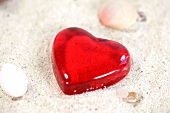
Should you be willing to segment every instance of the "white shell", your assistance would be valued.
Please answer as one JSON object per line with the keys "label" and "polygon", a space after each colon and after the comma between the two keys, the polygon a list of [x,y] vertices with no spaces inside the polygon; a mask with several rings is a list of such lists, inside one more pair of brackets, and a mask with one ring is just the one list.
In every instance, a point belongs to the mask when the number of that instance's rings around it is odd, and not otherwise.
{"label": "white shell", "polygon": [[0,74],[0,84],[3,91],[10,96],[15,97],[19,97],[25,94],[27,90],[28,81],[27,78],[26,74],[22,71],[22,69],[12,64],[5,64],[2,68]]}
{"label": "white shell", "polygon": [[116,29],[120,29],[121,30],[125,29],[129,27],[136,22],[138,15],[138,13],[135,7],[129,2],[125,0],[104,0],[102,6],[100,8],[99,13],[99,17],[102,24],[109,27]]}

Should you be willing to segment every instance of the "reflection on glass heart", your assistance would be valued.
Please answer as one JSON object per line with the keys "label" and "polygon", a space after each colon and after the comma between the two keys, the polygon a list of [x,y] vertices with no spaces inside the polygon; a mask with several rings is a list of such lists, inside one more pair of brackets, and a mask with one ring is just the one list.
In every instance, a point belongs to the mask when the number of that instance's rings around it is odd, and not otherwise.
{"label": "reflection on glass heart", "polygon": [[58,33],[54,40],[52,47],[52,52],[53,70],[56,78],[58,82],[59,86],[64,93],[70,95],[75,94],[79,94],[88,91],[96,90],[97,89],[107,87],[116,83],[125,77],[128,73],[130,69],[130,55],[128,51],[124,46],[117,42],[109,40],[94,37],[93,35],[84,30],[80,28],[72,27],[73,28],[68,28],[63,30]]}

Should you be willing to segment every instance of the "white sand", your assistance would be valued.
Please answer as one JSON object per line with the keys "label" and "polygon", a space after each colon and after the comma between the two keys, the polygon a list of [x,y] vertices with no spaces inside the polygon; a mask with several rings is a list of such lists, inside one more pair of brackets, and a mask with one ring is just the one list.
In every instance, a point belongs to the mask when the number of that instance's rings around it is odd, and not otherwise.
{"label": "white sand", "polygon": [[[101,25],[98,19],[98,8],[101,0],[8,0],[0,5],[0,63],[0,67],[6,63],[12,63],[23,68],[29,79],[29,83],[28,92],[20,99],[16,101],[13,100],[0,89],[0,113],[78,113],[85,113],[89,112],[96,113],[170,113],[170,108],[170,62],[170,0],[130,0],[136,5],[138,9],[146,14],[147,18],[147,22],[139,22],[134,25],[128,30],[123,32],[110,29]],[[124,44],[130,51],[132,59],[132,67],[130,72],[126,78],[117,84],[103,90],[99,90],[83,94],[71,96],[64,95],[59,88],[51,69],[49,49],[49,45],[51,41],[60,30],[72,26],[81,27],[87,30],[96,36],[114,40]],[[132,105],[127,103],[116,97],[115,89],[124,85],[129,91],[134,91],[143,96],[143,100],[135,107]]]}

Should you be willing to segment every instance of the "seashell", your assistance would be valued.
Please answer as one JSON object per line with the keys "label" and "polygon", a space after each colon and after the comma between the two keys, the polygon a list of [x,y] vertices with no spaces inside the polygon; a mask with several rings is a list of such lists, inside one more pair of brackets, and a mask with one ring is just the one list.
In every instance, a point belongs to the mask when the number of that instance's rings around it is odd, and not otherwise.
{"label": "seashell", "polygon": [[26,74],[22,71],[22,69],[12,64],[5,64],[2,68],[0,74],[0,84],[3,91],[10,96],[15,97],[19,97],[25,94],[27,90],[28,81],[27,78]]}
{"label": "seashell", "polygon": [[123,98],[124,101],[131,104],[134,104],[135,107],[143,98],[143,96],[141,96],[135,92],[129,92],[128,96],[126,97],[128,98]]}
{"label": "seashell", "polygon": [[135,7],[129,2],[125,0],[104,0],[103,3],[100,8],[99,13],[99,17],[102,24],[109,27],[116,29],[122,30],[127,28],[131,26],[131,25],[135,23],[138,17],[138,13]]}

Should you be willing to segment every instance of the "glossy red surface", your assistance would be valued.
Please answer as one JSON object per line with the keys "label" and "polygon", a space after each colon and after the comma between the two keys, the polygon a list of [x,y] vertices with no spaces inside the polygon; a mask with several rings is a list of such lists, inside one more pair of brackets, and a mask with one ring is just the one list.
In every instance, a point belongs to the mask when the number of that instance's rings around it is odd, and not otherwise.
{"label": "glossy red surface", "polygon": [[106,87],[116,83],[125,77],[128,73],[130,69],[130,56],[128,51],[124,46],[117,42],[109,40],[94,37],[93,35],[82,29],[73,27],[74,28],[69,28],[65,29],[58,33],[54,40],[52,47],[52,52],[53,70],[56,78],[58,82],[59,86],[64,93],[70,95],[75,94],[79,94],[88,91],[96,90],[97,89]]}

